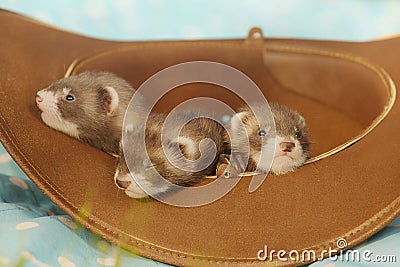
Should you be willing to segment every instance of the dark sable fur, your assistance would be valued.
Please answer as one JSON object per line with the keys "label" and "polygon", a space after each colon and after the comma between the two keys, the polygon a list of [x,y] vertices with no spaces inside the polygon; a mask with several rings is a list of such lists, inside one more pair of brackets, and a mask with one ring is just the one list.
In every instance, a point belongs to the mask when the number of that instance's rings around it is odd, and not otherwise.
{"label": "dark sable fur", "polygon": [[[147,151],[141,151],[136,144],[137,141],[138,131],[144,129],[137,129],[127,132],[129,137],[124,145],[129,154],[129,159],[133,159],[134,173],[143,175],[152,185],[152,187],[157,188],[156,175],[156,171],[165,179],[174,184],[185,186],[189,186],[197,183],[206,176],[215,174],[216,166],[219,160],[219,155],[223,152],[224,146],[221,137],[224,133],[224,128],[217,122],[211,119],[203,117],[198,113],[195,118],[187,123],[180,132],[179,137],[187,137],[192,139],[196,147],[196,151],[194,155],[189,154],[187,147],[181,143],[177,146],[175,138],[177,138],[167,131],[163,133],[168,141],[165,153],[170,157],[177,159],[179,164],[187,169],[195,169],[196,165],[192,162],[183,161],[183,156],[191,160],[195,160],[200,157],[200,153],[198,149],[201,139],[209,138],[215,142],[217,154],[213,155],[207,151],[201,156],[212,160],[212,163],[206,168],[200,171],[192,172],[175,167],[168,161],[161,145],[161,131],[166,116],[159,114],[151,114],[147,121],[145,138],[148,155],[154,168],[148,163],[143,162]],[[174,115],[173,119],[169,125],[170,129],[175,129],[193,113],[179,113]],[[119,175],[127,174],[129,171],[126,165],[124,153],[121,150],[118,166]]]}
{"label": "dark sable fur", "polygon": [[[49,86],[48,90],[53,91],[59,90],[62,92],[63,88],[68,88],[72,89],[69,94],[75,95],[76,100],[73,102],[68,102],[64,99],[60,98],[57,105],[63,119],[78,125],[79,137],[80,140],[106,152],[119,153],[119,142],[121,137],[124,114],[128,104],[135,91],[128,82],[111,73],[105,72],[85,72],[78,75],[62,79]],[[111,101],[111,97],[105,87],[112,87],[117,91],[119,98],[119,102],[115,111],[111,114],[107,114],[106,110],[106,106]]]}
{"label": "dark sable fur", "polygon": [[[265,130],[270,123],[270,118],[265,113],[261,112],[257,113],[261,115],[260,120],[261,125],[259,125],[251,109],[247,106],[238,109],[238,113],[245,128],[245,134],[240,134],[238,130],[234,136],[239,141],[236,146],[231,145],[231,150],[240,153],[246,153],[246,151],[242,151],[240,140],[248,137],[250,150],[249,155],[250,157],[247,165],[242,162],[237,162],[237,165],[241,166],[242,170],[251,171],[255,171],[257,167],[257,163],[251,157],[261,150],[262,142],[262,138],[257,134],[261,130]],[[306,125],[303,117],[297,112],[285,106],[275,103],[269,103],[275,123],[276,135],[283,137],[295,137],[297,129],[301,133],[301,137],[298,138],[303,150],[303,154],[306,158],[310,158],[310,144]],[[252,105],[253,109],[261,111],[264,108],[261,103]],[[231,144],[229,137],[225,133],[224,138],[225,143]],[[230,125],[228,130],[232,131],[232,126]]]}

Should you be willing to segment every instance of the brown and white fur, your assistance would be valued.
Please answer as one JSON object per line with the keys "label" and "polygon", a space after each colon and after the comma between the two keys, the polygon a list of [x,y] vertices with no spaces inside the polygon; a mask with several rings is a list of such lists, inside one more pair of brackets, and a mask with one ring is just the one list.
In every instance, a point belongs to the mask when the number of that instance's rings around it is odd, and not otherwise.
{"label": "brown and white fur", "polygon": [[52,84],[48,87],[37,92],[36,97],[36,103],[41,112],[41,117],[44,123],[50,127],[80,140],[106,152],[118,154],[119,150],[119,144],[122,132],[122,127],[125,111],[129,102],[135,91],[127,81],[109,72],[84,72],[77,75],[61,79]]}
{"label": "brown and white fur", "polygon": [[[149,194],[153,196],[162,194],[171,190],[172,185],[158,182],[160,176],[170,183],[181,186],[188,186],[196,184],[206,176],[215,174],[216,166],[219,160],[219,155],[223,152],[224,146],[221,136],[223,135],[225,130],[222,125],[212,119],[204,117],[198,112],[193,120],[188,120],[189,117],[193,119],[193,113],[187,112],[175,113],[168,124],[168,128],[163,133],[163,137],[166,142],[164,150],[162,146],[161,134],[166,116],[159,114],[151,113],[148,118],[145,130],[145,139],[147,152],[142,150],[137,144],[140,132],[145,129],[138,127],[129,127],[129,123],[125,128],[123,133],[128,135],[125,139],[124,147],[121,151],[115,175],[115,183],[125,190],[126,195],[133,198],[144,198]],[[201,149],[201,141],[208,138],[214,142],[216,150]],[[178,137],[171,133],[168,129],[175,129],[182,127]],[[202,170],[197,167],[206,161],[211,163]],[[130,172],[125,160],[129,160]],[[175,166],[167,159],[173,159]],[[147,161],[146,152],[148,156],[150,161]],[[123,153],[123,150],[130,155]],[[134,181],[139,181],[139,185]]]}
{"label": "brown and white fur", "polygon": [[[272,115],[275,122],[276,135],[271,134],[269,118],[264,112],[266,107],[259,103],[252,105],[253,110],[258,110],[260,126],[251,109],[247,106],[240,109],[238,113],[233,116],[229,125],[229,129],[233,138],[240,141],[235,145],[231,145],[231,150],[239,153],[244,153],[241,149],[241,141],[248,137],[249,145],[249,158],[247,166],[244,169],[249,172],[267,173],[268,171],[274,174],[280,175],[293,171],[305,163],[310,156],[310,144],[305,119],[297,112],[287,107],[274,103],[270,104]],[[266,161],[267,155],[275,152],[270,170],[268,170],[269,165]],[[239,130],[242,124],[246,130],[243,131]]]}

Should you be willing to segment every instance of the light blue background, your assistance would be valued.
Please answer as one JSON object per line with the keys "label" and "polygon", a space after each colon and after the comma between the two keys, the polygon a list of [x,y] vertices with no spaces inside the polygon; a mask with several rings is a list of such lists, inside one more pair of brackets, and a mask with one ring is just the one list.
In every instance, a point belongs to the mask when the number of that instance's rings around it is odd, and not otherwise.
{"label": "light blue background", "polygon": [[18,0],[0,0],[0,7],[16,11],[55,25],[90,36],[102,38],[128,40],[210,38],[222,38],[243,37],[252,26],[257,25],[263,28],[267,36],[274,37],[283,37],[325,39],[348,40],[367,40],[400,32],[400,2],[396,0],[249,0],[141,0],[74,0],[66,1],[38,0],[34,1]]}
{"label": "light blue background", "polygon": [[[43,0],[36,1],[8,0],[0,0],[0,7],[30,16],[65,29],[93,37],[108,39],[125,40],[191,39],[216,38],[244,38],[251,27],[256,25],[262,27],[266,36],[276,37],[322,39],[362,41],[400,33],[400,1],[392,0],[263,0],[236,1],[222,0],[181,0],[84,0],[59,1]],[[77,266],[101,266],[97,261],[97,257],[114,257],[115,248],[88,231],[81,229],[72,229],[63,223],[63,218],[69,218],[45,197],[9,157],[0,144],[0,266],[14,266],[22,251],[28,251],[40,261],[51,266],[59,266],[58,257],[64,256]],[[366,266],[398,266],[400,261],[400,217],[388,227],[362,244],[360,250],[370,249],[376,254],[397,255],[397,263],[333,262],[327,260],[313,264],[313,267]],[[167,265],[138,257],[125,251],[119,251],[121,266],[165,266]],[[39,227],[22,231],[16,230],[16,225],[27,220],[37,223]],[[23,266],[37,266],[37,262],[27,259]],[[99,242],[108,248],[106,252],[102,252],[98,247]],[[17,177],[21,178],[19,186],[14,183]],[[53,211],[53,216],[47,216],[49,210]]]}

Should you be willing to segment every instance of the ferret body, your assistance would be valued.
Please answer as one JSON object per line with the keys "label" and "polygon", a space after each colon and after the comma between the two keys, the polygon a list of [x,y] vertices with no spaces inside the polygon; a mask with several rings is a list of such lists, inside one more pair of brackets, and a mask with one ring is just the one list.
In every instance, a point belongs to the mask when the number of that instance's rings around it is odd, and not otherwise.
{"label": "ferret body", "polygon": [[135,91],[128,82],[109,72],[85,72],[74,76],[64,78],[57,81],[46,88],[37,92],[36,99],[37,105],[41,112],[41,117],[44,123],[50,127],[55,129],[91,145],[106,152],[119,154],[119,144],[122,133],[122,128],[123,120],[126,108]]}
{"label": "ferret body", "polygon": [[[305,119],[297,112],[287,107],[277,104],[272,103],[270,106],[275,125],[276,135],[272,136],[270,132],[270,119],[265,113],[265,107],[258,103],[251,106],[254,110],[258,110],[260,126],[252,111],[248,106],[241,108],[238,113],[233,116],[229,124],[229,130],[232,138],[239,140],[234,146],[232,142],[231,150],[239,154],[247,152],[242,150],[243,146],[240,141],[248,137],[249,145],[249,159],[247,165],[242,163],[238,165],[244,170],[250,172],[267,173],[268,171],[277,175],[290,172],[303,165],[310,156],[310,144],[307,131]],[[269,166],[265,159],[268,154],[274,153],[273,158],[271,168],[268,170]],[[240,121],[246,130],[241,132],[239,125]],[[225,141],[230,142],[225,136]]]}
{"label": "ferret body", "polygon": [[[127,126],[125,130],[128,137],[126,138],[125,149],[121,149],[120,156],[117,166],[115,177],[116,184],[123,188],[128,196],[134,198],[142,198],[148,196],[148,193],[153,196],[162,194],[171,190],[172,186],[168,183],[158,183],[160,176],[169,182],[176,185],[183,186],[188,186],[196,184],[206,176],[215,174],[216,166],[219,160],[219,155],[224,151],[224,146],[222,138],[225,130],[222,125],[212,119],[204,117],[199,113],[191,120],[187,118],[193,118],[193,113],[188,112],[186,113],[176,113],[168,123],[167,129],[162,133],[166,144],[163,150],[162,145],[161,134],[166,116],[164,115],[152,113],[148,118],[145,133],[146,148],[150,161],[146,160],[146,151],[144,151],[137,146],[137,140],[139,136],[139,131],[144,131],[138,127],[131,127]],[[215,151],[208,149],[201,149],[201,142],[206,139],[211,139],[215,145]],[[182,127],[178,137],[170,130]],[[125,159],[129,159],[131,171],[130,173]],[[200,167],[205,162],[211,163],[204,168]],[[175,166],[169,161],[172,159]],[[134,181],[139,181],[140,185]]]}

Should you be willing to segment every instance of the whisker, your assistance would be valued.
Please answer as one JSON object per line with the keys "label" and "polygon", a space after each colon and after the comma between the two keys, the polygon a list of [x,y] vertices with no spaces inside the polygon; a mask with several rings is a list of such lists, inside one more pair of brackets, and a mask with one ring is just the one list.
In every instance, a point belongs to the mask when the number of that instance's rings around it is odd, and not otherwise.
{"label": "whisker", "polygon": [[152,164],[152,165],[145,168],[147,170],[153,168],[154,168],[160,165],[161,164]]}
{"label": "whisker", "polygon": [[105,173],[110,174],[115,174],[115,170],[111,171],[110,170],[106,170]]}
{"label": "whisker", "polygon": [[119,196],[119,192],[122,191],[118,188],[117,192],[116,193],[117,198]]}

